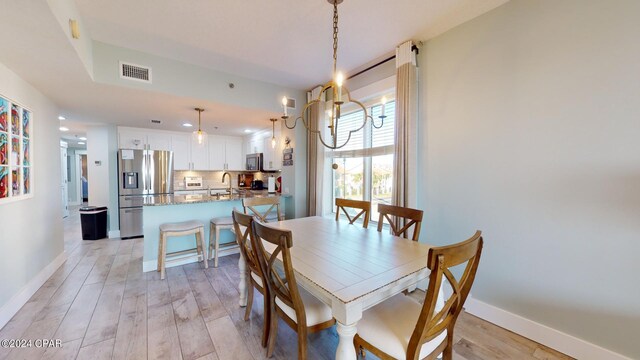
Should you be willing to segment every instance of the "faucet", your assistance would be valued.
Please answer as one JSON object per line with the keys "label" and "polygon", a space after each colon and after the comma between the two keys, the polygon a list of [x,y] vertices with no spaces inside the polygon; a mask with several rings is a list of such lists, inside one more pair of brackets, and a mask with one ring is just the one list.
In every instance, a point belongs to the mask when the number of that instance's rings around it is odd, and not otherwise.
{"label": "faucet", "polygon": [[229,182],[229,187],[228,189],[229,195],[232,195],[232,187],[231,176],[229,172],[224,172],[222,177],[222,181],[224,184],[225,178],[228,174]]}

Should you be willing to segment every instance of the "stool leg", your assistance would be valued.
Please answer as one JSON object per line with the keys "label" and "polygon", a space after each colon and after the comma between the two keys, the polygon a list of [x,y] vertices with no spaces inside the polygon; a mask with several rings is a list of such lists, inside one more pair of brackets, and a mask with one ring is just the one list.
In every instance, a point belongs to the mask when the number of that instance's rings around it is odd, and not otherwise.
{"label": "stool leg", "polygon": [[218,266],[219,243],[220,233],[220,227],[216,226],[215,235],[214,252],[215,250],[214,259],[214,267],[217,268]]}
{"label": "stool leg", "polygon": [[161,263],[161,280],[165,280],[166,264],[166,255],[167,241],[167,237],[165,233],[164,232],[161,236],[162,255],[160,259]]}
{"label": "stool leg", "polygon": [[207,250],[204,241],[205,236],[204,231],[204,227],[201,227],[199,231],[201,243],[201,246],[203,250],[203,256],[205,268],[206,270],[208,267],[208,263]]}
{"label": "stool leg", "polygon": [[157,265],[157,271],[160,272],[162,263],[161,261],[162,259],[162,235],[163,233],[161,231],[158,244],[158,248]]}
{"label": "stool leg", "polygon": [[211,223],[210,224],[209,243],[209,247],[208,245],[209,251],[209,259],[213,259],[213,248],[214,244],[213,239],[215,229],[215,225]]}
{"label": "stool leg", "polygon": [[202,239],[200,235],[200,231],[198,230],[195,234],[196,243],[196,247],[198,258],[198,262],[202,261],[206,261],[206,259],[204,257],[204,253],[202,243]]}

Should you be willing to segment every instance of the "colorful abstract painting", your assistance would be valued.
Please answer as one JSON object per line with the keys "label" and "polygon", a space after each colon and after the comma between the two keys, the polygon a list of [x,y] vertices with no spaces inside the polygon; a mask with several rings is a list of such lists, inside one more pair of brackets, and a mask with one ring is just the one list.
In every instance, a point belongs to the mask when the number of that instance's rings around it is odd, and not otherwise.
{"label": "colorful abstract painting", "polygon": [[29,139],[25,138],[23,138],[23,158],[22,165],[27,166],[31,165],[30,164],[30,154]]}
{"label": "colorful abstract painting", "polygon": [[9,150],[8,141],[8,134],[0,132],[0,166],[3,165],[8,165],[8,148]]}
{"label": "colorful abstract painting", "polygon": [[8,197],[8,184],[9,178],[8,167],[0,167],[0,198],[4,198]]}
{"label": "colorful abstract painting", "polygon": [[8,130],[8,113],[9,105],[8,101],[3,98],[0,97],[0,132],[7,132]]}
{"label": "colorful abstract painting", "polygon": [[20,135],[20,125],[19,108],[16,104],[12,104],[11,109],[11,133],[14,135]]}
{"label": "colorful abstract painting", "polygon": [[29,168],[25,167],[24,169],[23,167],[23,182],[24,186],[23,190],[23,194],[29,194],[30,192],[30,177]]}
{"label": "colorful abstract painting", "polygon": [[11,154],[11,165],[20,165],[20,138],[18,137],[12,137]]}
{"label": "colorful abstract painting", "polygon": [[11,172],[12,174],[12,196],[15,196],[20,195],[21,182],[20,179],[21,179],[20,168],[12,168]]}
{"label": "colorful abstract painting", "polygon": [[30,113],[27,109],[23,109],[23,115],[22,120],[23,124],[23,128],[22,132],[23,136],[28,138],[30,135]]}

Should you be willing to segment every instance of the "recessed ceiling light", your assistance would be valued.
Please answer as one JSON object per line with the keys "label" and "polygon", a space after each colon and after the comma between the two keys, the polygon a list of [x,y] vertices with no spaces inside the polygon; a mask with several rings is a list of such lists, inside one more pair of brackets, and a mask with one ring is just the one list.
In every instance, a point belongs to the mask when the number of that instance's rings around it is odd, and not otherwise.
{"label": "recessed ceiling light", "polygon": [[85,145],[85,142],[78,142],[78,145]]}
{"label": "recessed ceiling light", "polygon": [[185,127],[192,127],[193,125],[189,123],[183,123],[182,126]]}
{"label": "recessed ceiling light", "polygon": [[65,127],[60,127],[59,130],[64,132],[69,131],[69,128]]}
{"label": "recessed ceiling light", "polygon": [[63,116],[61,115],[57,117],[59,118],[57,119],[61,120],[65,120],[67,119]]}
{"label": "recessed ceiling light", "polygon": [[84,141],[88,140],[87,139],[86,137],[79,137],[79,140]]}
{"label": "recessed ceiling light", "polygon": [[244,132],[246,133],[250,133],[253,131],[250,129],[245,129]]}

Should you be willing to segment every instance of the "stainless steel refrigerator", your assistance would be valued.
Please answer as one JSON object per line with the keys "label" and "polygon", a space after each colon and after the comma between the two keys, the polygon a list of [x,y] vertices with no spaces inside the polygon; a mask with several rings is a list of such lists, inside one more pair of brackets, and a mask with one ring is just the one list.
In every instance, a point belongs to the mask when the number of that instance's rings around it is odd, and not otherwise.
{"label": "stainless steel refrigerator", "polygon": [[173,151],[136,150],[122,149],[118,151],[119,210],[120,230],[120,235],[123,239],[143,236],[143,204],[153,202],[165,195],[173,193]]}

